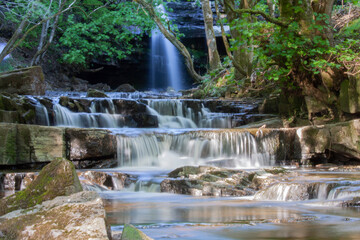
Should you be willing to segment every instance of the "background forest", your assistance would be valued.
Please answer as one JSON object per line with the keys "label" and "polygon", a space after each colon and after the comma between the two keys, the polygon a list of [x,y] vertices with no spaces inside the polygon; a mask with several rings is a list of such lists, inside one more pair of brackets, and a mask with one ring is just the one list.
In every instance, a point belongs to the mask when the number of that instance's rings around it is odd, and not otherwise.
{"label": "background forest", "polygon": [[[348,113],[356,113],[358,106],[353,106],[349,103],[341,104],[341,98],[350,98],[341,93],[341,88],[356,89],[360,71],[359,64],[359,29],[360,25],[358,1],[312,0],[221,0],[213,1],[203,0],[192,3],[202,9],[208,53],[190,49],[181,42],[184,36],[159,7],[164,4],[167,12],[173,11],[161,1],[136,0],[132,1],[70,0],[5,0],[0,3],[1,36],[7,43],[0,54],[1,70],[10,70],[21,65],[41,65],[45,68],[52,68],[52,73],[64,72],[69,75],[82,71],[95,72],[94,63],[101,61],[116,63],[120,60],[125,59],[133,54],[146,52],[144,41],[156,27],[169,39],[183,56],[187,70],[196,84],[201,86],[193,95],[198,98],[217,97],[266,96],[270,94],[280,93],[287,106],[282,113],[289,116],[300,114],[305,100],[312,119],[310,106],[317,106],[315,113],[320,113],[325,120],[334,120],[346,117]],[[207,54],[206,73],[199,70],[197,57]],[[23,57],[24,61],[3,61],[7,55],[14,52]],[[220,27],[222,41],[216,41],[214,26]],[[219,43],[226,50],[224,55],[219,54],[218,47]]]}

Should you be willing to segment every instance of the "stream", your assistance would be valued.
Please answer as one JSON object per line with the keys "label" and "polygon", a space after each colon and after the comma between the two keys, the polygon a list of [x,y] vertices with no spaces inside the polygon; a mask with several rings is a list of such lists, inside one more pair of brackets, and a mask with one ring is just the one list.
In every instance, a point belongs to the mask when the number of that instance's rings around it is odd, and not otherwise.
{"label": "stream", "polygon": [[[179,99],[179,93],[155,93],[147,92],[125,93],[109,93],[109,98],[88,98],[82,93],[48,92],[46,97],[31,97],[37,105],[37,124],[44,125],[89,128],[101,128],[109,130],[116,136],[117,152],[117,168],[95,169],[95,171],[114,173],[126,173],[136,177],[136,181],[122,189],[108,190],[101,188],[95,188],[103,198],[109,222],[115,235],[120,233],[125,223],[132,223],[153,239],[356,239],[360,239],[360,209],[356,207],[340,207],[343,201],[360,196],[360,172],[343,172],[326,169],[298,168],[291,166],[282,166],[295,174],[285,179],[278,177],[277,182],[248,196],[238,197],[227,196],[219,197],[195,195],[193,196],[161,192],[160,184],[173,169],[187,165],[193,166],[208,165],[252,172],[281,165],[283,160],[278,158],[286,153],[274,155],[275,144],[286,144],[271,138],[261,138],[261,129],[255,135],[240,127],[245,124],[272,117],[272,115],[264,115],[257,113],[257,101],[230,101],[225,104],[217,100],[204,101],[189,99]],[[135,107],[144,107],[147,119],[150,115],[156,119],[155,123],[140,127],[143,122],[129,117],[129,112]],[[64,97],[83,105],[74,111],[60,99]],[[132,103],[130,109],[121,108],[120,103]],[[51,108],[42,104],[45,100],[51,102]]]}

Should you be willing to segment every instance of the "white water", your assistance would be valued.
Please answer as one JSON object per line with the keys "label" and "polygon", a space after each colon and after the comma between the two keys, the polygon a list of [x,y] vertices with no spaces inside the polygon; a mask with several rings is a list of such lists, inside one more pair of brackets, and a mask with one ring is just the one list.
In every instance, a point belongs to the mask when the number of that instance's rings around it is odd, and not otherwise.
{"label": "white water", "polygon": [[[6,45],[6,43],[0,43],[0,54],[2,52]],[[8,55],[4,58],[4,60],[9,58],[12,56],[10,54]]]}
{"label": "white water", "polygon": [[[151,42],[151,65],[150,80],[152,89],[158,89],[170,87],[177,91],[184,88],[182,83],[183,79],[180,63],[179,55],[176,49],[170,41],[165,38],[160,31],[156,29],[152,31]],[[160,12],[164,13],[165,11],[164,7],[161,4],[159,7]]]}
{"label": "white water", "polygon": [[148,100],[148,112],[149,114],[157,116],[159,121],[159,127],[162,128],[231,128],[232,124],[231,119],[231,114],[215,113],[212,112],[201,104],[200,111],[196,112],[194,109],[185,106],[181,100],[171,99],[173,100]]}
{"label": "white water", "polygon": [[167,169],[173,169],[179,166],[208,164],[213,165],[235,167],[251,167],[270,166],[274,164],[274,160],[266,153],[270,150],[265,148],[260,152],[255,138],[249,132],[220,132],[198,131],[196,132],[188,132],[180,134],[145,134],[133,137],[118,135],[117,138],[118,158],[119,166],[128,166],[147,167],[154,166]]}
{"label": "white water", "polygon": [[114,128],[123,127],[125,124],[125,119],[123,115],[114,113],[114,108],[102,108],[99,113],[96,110],[96,103],[93,102],[90,108],[91,113],[79,112],[73,112],[59,104],[54,104],[55,121],[57,126],[66,126],[87,128],[91,127],[100,128]]}
{"label": "white water", "polygon": [[283,182],[277,183],[262,191],[259,191],[254,197],[255,200],[262,200],[285,201],[298,201],[314,199],[323,200],[341,200],[360,196],[360,181],[334,181],[312,182],[305,182]]}

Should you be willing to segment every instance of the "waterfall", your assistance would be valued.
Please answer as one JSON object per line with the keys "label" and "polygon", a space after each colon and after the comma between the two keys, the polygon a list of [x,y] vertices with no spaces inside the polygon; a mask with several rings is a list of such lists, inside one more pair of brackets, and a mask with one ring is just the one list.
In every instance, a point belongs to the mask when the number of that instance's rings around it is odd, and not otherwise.
{"label": "waterfall", "polygon": [[360,181],[340,181],[318,182],[305,182],[280,182],[275,184],[264,190],[260,191],[255,195],[254,199],[259,200],[287,201],[299,201],[312,199],[325,200],[336,200],[343,199],[360,196]]}
{"label": "waterfall", "polygon": [[[182,83],[183,79],[180,62],[179,55],[176,49],[170,41],[165,38],[160,31],[156,29],[151,32],[151,63],[150,80],[152,89],[158,89],[170,87],[178,91],[184,88]],[[160,12],[164,13],[165,11],[164,7],[165,6],[161,5],[158,7]]]}
{"label": "waterfall", "polygon": [[[116,114],[114,106],[111,100],[108,101],[109,107],[104,107],[98,102],[92,102],[90,109],[90,113],[82,112],[73,112],[59,104],[54,104],[55,121],[57,126],[67,126],[87,128],[91,127],[100,128],[117,128],[125,126],[125,117],[120,114]],[[100,108],[98,113],[97,108]]]}
{"label": "waterfall", "polygon": [[159,121],[159,127],[164,128],[231,128],[232,124],[231,118],[232,114],[216,113],[212,112],[202,104],[199,104],[200,106],[198,111],[186,106],[182,101],[174,99],[168,100],[148,100],[148,112],[149,114],[157,116]]}
{"label": "waterfall", "polygon": [[180,134],[163,134],[157,133],[149,135],[129,136],[117,135],[117,153],[119,166],[155,166],[163,168],[173,168],[185,165],[194,165],[207,164],[220,166],[239,167],[254,167],[274,165],[274,161],[267,153],[268,149],[264,149],[260,152],[256,139],[250,133],[245,131],[240,132],[225,132],[219,131],[215,132],[205,131],[199,131],[195,132],[188,132]]}
{"label": "waterfall", "polygon": [[[0,54],[2,52],[6,45],[6,43],[0,43]],[[9,55],[8,55],[3,59],[5,60],[11,57],[10,53]]]}

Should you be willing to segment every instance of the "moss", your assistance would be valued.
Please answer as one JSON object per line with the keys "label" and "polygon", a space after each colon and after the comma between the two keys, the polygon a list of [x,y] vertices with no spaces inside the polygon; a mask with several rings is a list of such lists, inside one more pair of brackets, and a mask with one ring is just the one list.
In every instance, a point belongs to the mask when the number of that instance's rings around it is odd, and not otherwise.
{"label": "moss", "polygon": [[43,201],[50,200],[58,196],[69,195],[83,190],[76,173],[74,165],[70,162],[62,158],[58,158],[44,167],[37,178],[24,190],[18,192],[11,196],[1,200],[0,205],[0,215],[19,209],[23,209],[32,207],[43,202]]}
{"label": "moss", "polygon": [[274,167],[276,168],[269,169],[265,169],[264,168],[265,172],[270,173],[275,175],[287,173],[288,172],[285,168],[279,167]]}
{"label": "moss", "polygon": [[206,182],[215,182],[219,180],[221,180],[221,178],[217,176],[210,174],[205,174],[201,176],[200,179]]}
{"label": "moss", "polygon": [[16,162],[17,151],[16,144],[16,129],[14,128],[7,130],[7,135],[5,135],[5,156],[2,157],[4,157],[7,164],[15,164]]}
{"label": "moss", "polygon": [[144,240],[151,239],[142,232],[134,227],[134,226],[130,224],[126,224],[124,227],[121,237],[121,240]]}

